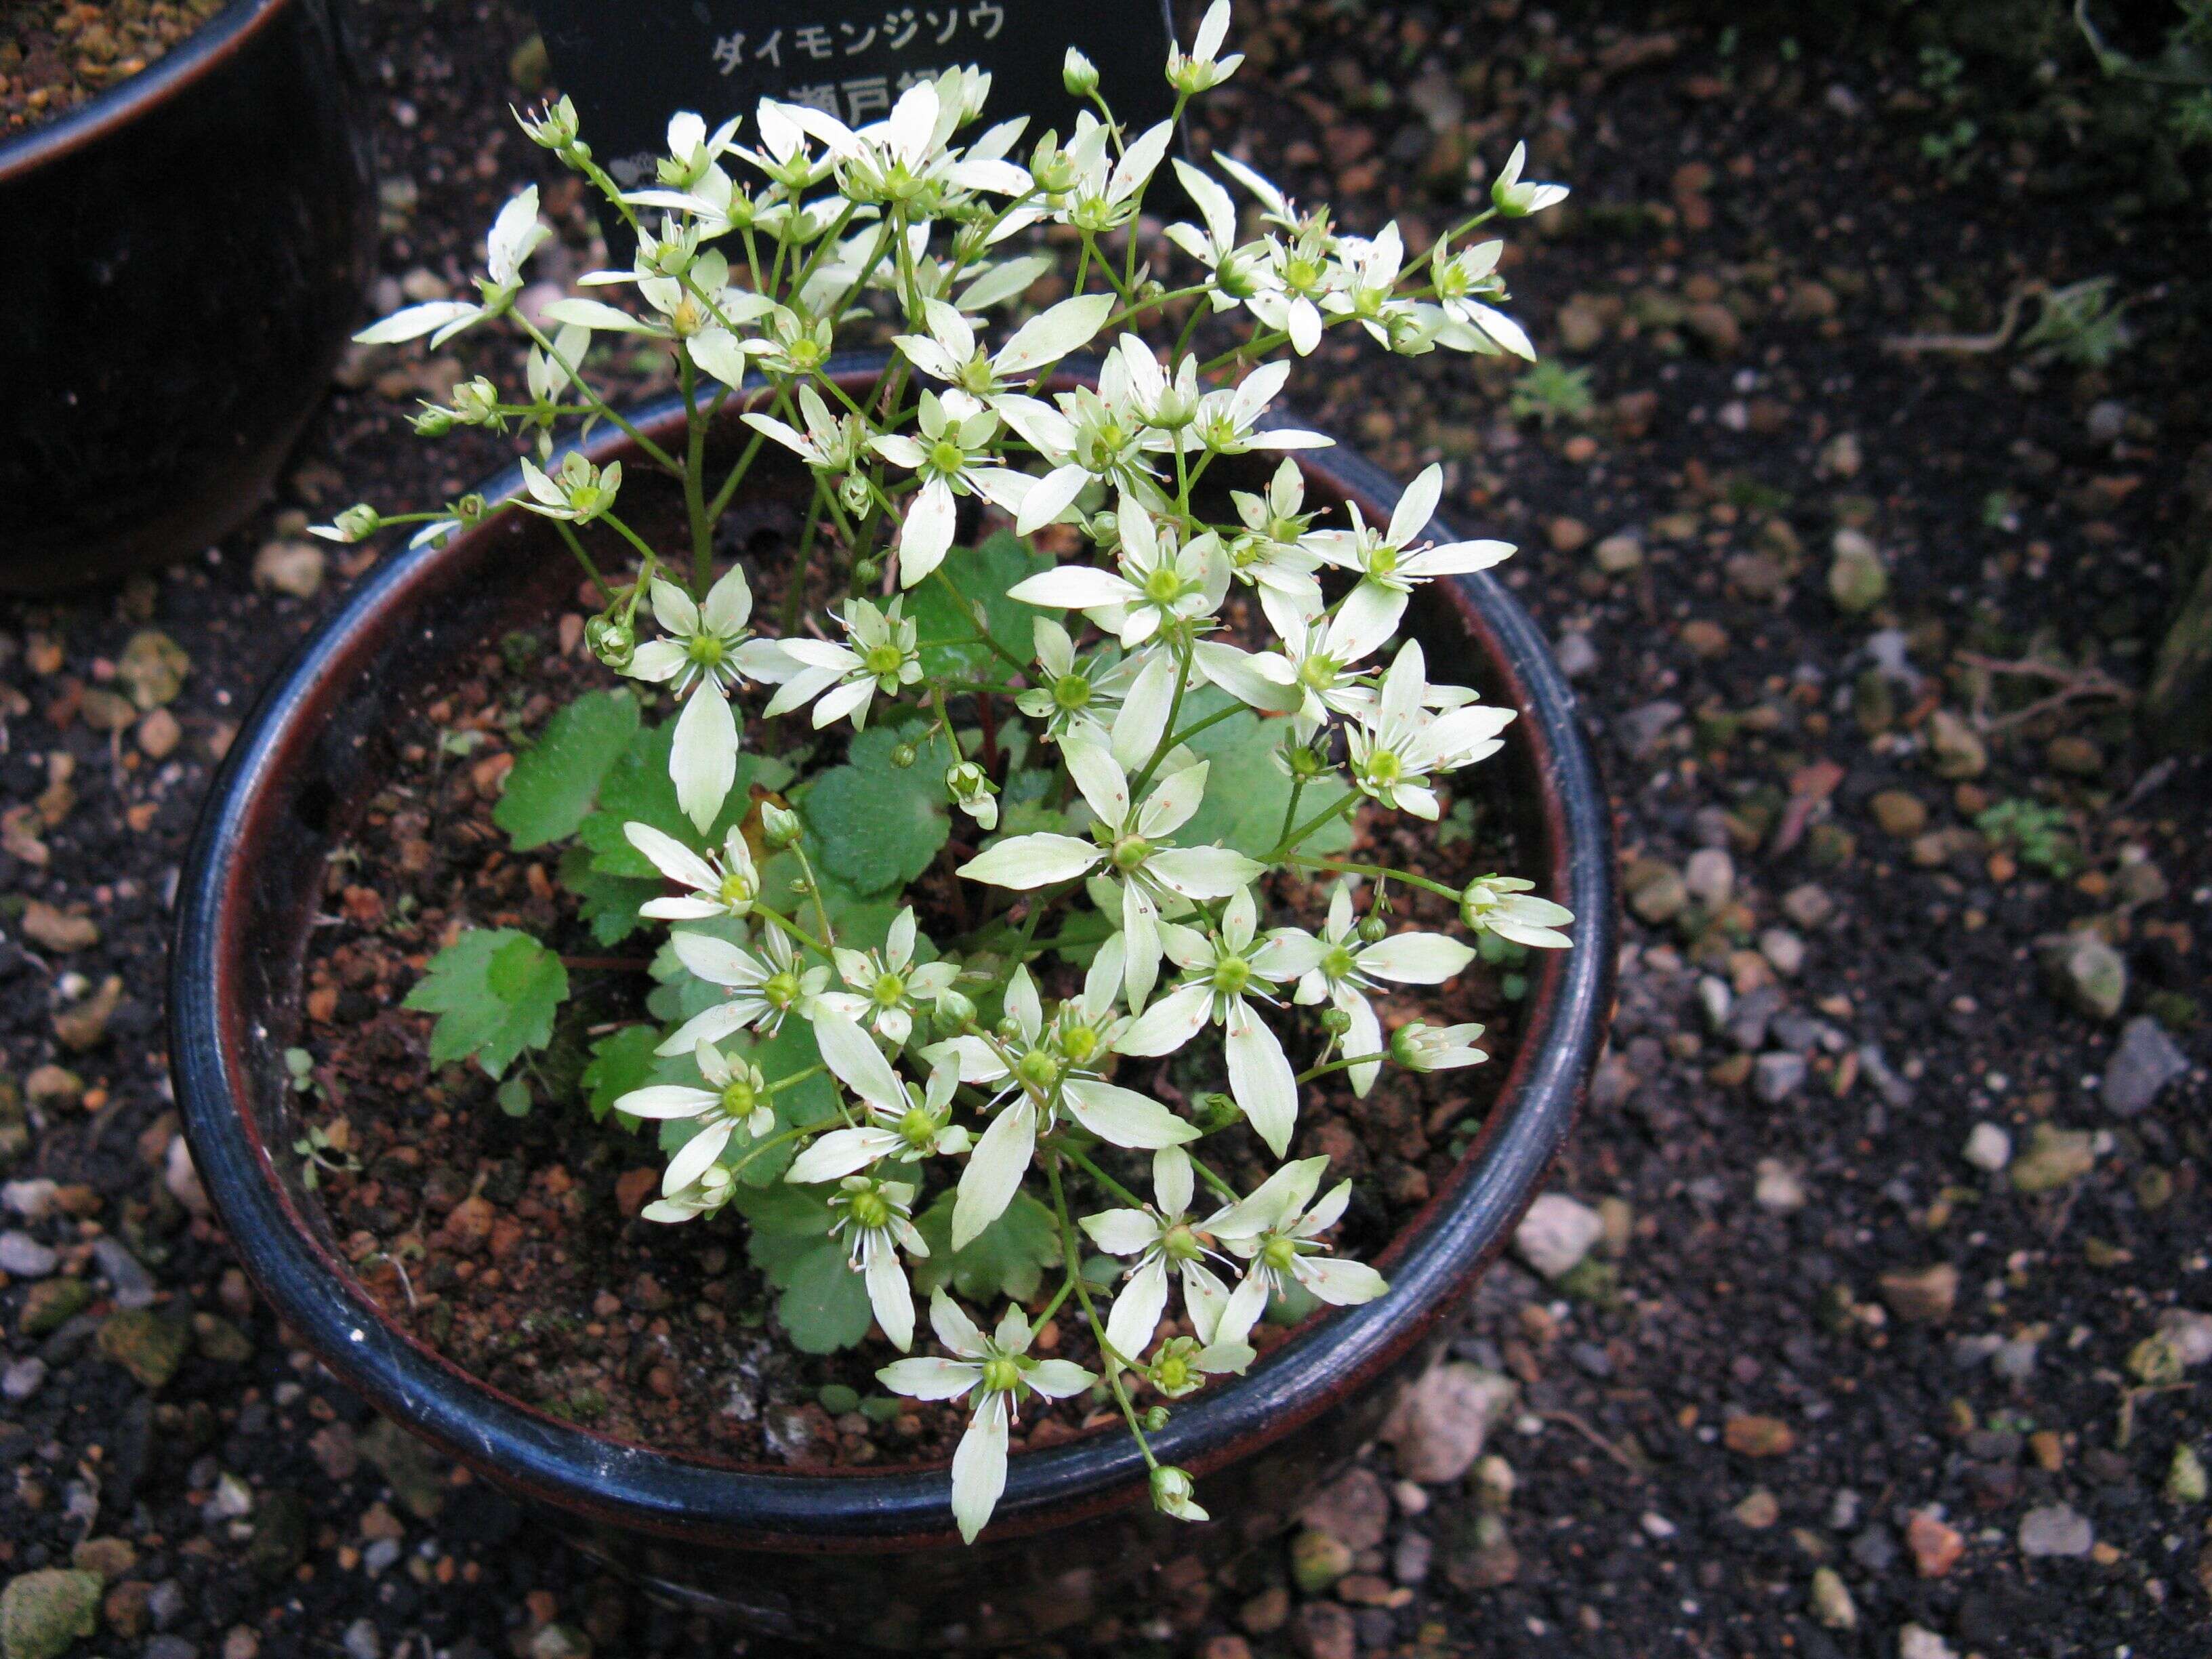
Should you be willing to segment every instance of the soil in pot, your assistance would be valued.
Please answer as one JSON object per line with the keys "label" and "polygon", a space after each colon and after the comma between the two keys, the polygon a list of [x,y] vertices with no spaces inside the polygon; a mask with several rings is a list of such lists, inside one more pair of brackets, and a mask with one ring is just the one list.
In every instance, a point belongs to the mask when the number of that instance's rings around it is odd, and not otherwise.
{"label": "soil in pot", "polygon": [[[377,790],[331,864],[307,966],[304,1029],[294,1063],[315,1192],[362,1284],[405,1329],[485,1383],[579,1425],[663,1449],[775,1466],[848,1467],[948,1456],[964,1424],[963,1408],[890,1397],[873,1374],[898,1354],[879,1334],[830,1355],[799,1352],[778,1327],[778,1293],[748,1257],[746,1224],[734,1212],[673,1226],[638,1219],[664,1165],[652,1134],[587,1115],[578,1080],[587,1043],[646,1018],[647,964],[662,935],[641,931],[611,947],[595,939],[556,876],[561,849],[514,854],[490,817],[515,754],[557,709],[586,690],[619,684],[578,644],[591,594],[537,633],[490,640],[414,698],[399,727],[400,770]],[[1455,982],[1377,1000],[1387,1030],[1406,1018],[1486,1024],[1492,1064],[1421,1079],[1389,1068],[1364,1102],[1336,1075],[1304,1085],[1294,1157],[1329,1154],[1329,1182],[1353,1177],[1356,1197],[1337,1237],[1342,1252],[1371,1261],[1426,1198],[1477,1133],[1509,1066],[1520,976],[1516,963],[1479,960]],[[399,1008],[430,957],[461,924],[525,927],[565,953],[574,1026],[544,1057],[522,1115],[509,1115],[479,1070],[428,1062],[429,1017]],[[1464,772],[1437,829],[1395,816],[1380,833],[1359,823],[1349,857],[1395,865],[1455,886],[1483,871],[1518,867],[1493,769]],[[761,619],[779,615],[795,526],[775,507],[732,515],[720,551],[744,564]],[[972,924],[950,871],[981,839],[963,818],[937,867],[910,890],[924,934],[949,939]],[[1036,1448],[1119,1419],[1104,1397],[1026,1406],[1017,1445]],[[1224,1086],[1200,1062],[1124,1060],[1121,1080],[1173,1102]],[[814,745],[810,773],[837,759],[850,728],[810,733],[797,718],[761,734],[762,691],[742,714],[750,747]],[[1320,925],[1328,887],[1279,878],[1261,925]],[[1239,1128],[1207,1143],[1246,1191],[1272,1168],[1256,1136]],[[1079,1316],[1063,1311],[1039,1346],[1093,1364],[1095,1349]],[[1399,890],[1396,915],[1433,929],[1454,924],[1449,900]],[[1125,1185],[1149,1193],[1147,1156],[1102,1146],[1094,1152]],[[1079,988],[1080,970],[1049,956],[1035,966],[1046,1000]],[[1287,1334],[1288,1323],[1263,1323],[1253,1338],[1263,1354]],[[1039,1305],[1058,1275],[1039,1260]],[[673,718],[665,700],[645,720]]]}
{"label": "soil in pot", "polygon": [[9,0],[0,10],[0,140],[29,131],[144,70],[227,7],[230,0]]}

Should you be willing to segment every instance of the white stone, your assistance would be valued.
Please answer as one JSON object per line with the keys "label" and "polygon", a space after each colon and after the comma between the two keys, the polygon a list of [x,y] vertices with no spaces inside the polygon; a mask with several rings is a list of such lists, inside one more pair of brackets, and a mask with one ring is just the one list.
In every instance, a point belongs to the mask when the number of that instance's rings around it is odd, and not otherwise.
{"label": "white stone", "polygon": [[1991,1173],[2001,1171],[2008,1164],[2012,1153],[2012,1139],[2007,1131],[1993,1122],[1983,1121],[1976,1124],[1966,1141],[1962,1154],[1966,1162],[1978,1169]]}
{"label": "white stone", "polygon": [[1537,1197],[1516,1229],[1514,1240],[1516,1251],[1529,1267],[1547,1279],[1556,1279],[1573,1269],[1604,1234],[1604,1223],[1598,1211],[1562,1194],[1550,1193]]}

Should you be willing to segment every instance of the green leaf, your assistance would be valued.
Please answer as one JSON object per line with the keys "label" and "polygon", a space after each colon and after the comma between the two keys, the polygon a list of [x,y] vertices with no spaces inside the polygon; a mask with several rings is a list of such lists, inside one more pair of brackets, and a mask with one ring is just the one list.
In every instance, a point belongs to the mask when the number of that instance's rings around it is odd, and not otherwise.
{"label": "green leaf", "polygon": [[[865,893],[826,868],[817,858],[814,866],[837,946],[865,951],[879,948],[887,938],[890,925],[903,905],[903,896],[896,890],[882,894]],[[795,853],[777,854],[762,866],[763,895],[781,896],[781,903],[790,907],[786,912],[810,932],[818,931],[813,900],[792,894],[788,883],[801,875],[801,866]]]}
{"label": "green leaf", "polygon": [[[1264,719],[1243,709],[1189,738],[1188,747],[1210,764],[1204,799],[1199,811],[1174,836],[1177,844],[1189,846],[1218,842],[1255,858],[1262,858],[1279,843],[1293,784],[1274,759],[1274,752],[1291,733],[1286,719]],[[1178,722],[1184,728],[1231,704],[1226,694],[1206,686],[1186,696]],[[1340,819],[1306,839],[1301,850],[1325,856],[1342,852],[1351,846],[1352,826]],[[1310,786],[1299,797],[1298,820],[1304,823],[1344,793],[1341,783],[1326,781]]]}
{"label": "green leaf", "polygon": [[641,722],[636,702],[626,690],[587,692],[554,714],[534,744],[518,755],[492,815],[495,823],[508,834],[514,850],[526,851],[574,834],[591,811],[605,776],[630,745]]}
{"label": "green leaf", "polygon": [[720,850],[730,829],[743,820],[751,807],[751,787],[780,792],[793,776],[790,767],[775,757],[744,751],[737,757],[735,779],[720,815],[703,836],[680,808],[667,769],[676,720],[638,730],[623,753],[608,768],[597,792],[598,808],[584,819],[578,833],[592,854],[592,868],[605,874],[659,881],[658,871],[627,841],[623,826],[634,819],[659,830],[696,851]]}
{"label": "green leaf", "polygon": [[592,1042],[590,1060],[581,1073],[580,1084],[594,1121],[604,1121],[618,1098],[652,1082],[658,1059],[655,1051],[661,1033],[649,1024],[625,1026]]}
{"label": "green leaf", "polygon": [[513,929],[468,930],[433,960],[423,979],[408,994],[404,1007],[439,1015],[429,1045],[434,1065],[473,1058],[489,1077],[498,1079],[525,1048],[544,1048],[552,1038],[555,1012],[568,994],[568,980],[559,957],[526,933]]}
{"label": "green leaf", "polygon": [[820,865],[861,894],[869,896],[910,882],[926,871],[950,836],[949,805],[943,778],[954,760],[940,733],[933,732],[915,744],[920,754],[913,765],[902,769],[890,765],[890,751],[902,743],[915,741],[908,731],[876,726],[854,737],[847,763],[823,774],[805,793],[799,810],[820,847]]}
{"label": "green leaf", "polygon": [[833,1240],[816,1246],[797,1261],[775,1310],[793,1346],[805,1353],[827,1353],[855,1346],[866,1337],[874,1320],[863,1276],[850,1268],[845,1247]]}
{"label": "green leaf", "polygon": [[1009,668],[975,634],[972,605],[983,604],[988,635],[1017,659],[1026,662],[1031,655],[1034,609],[1006,597],[1008,590],[1030,576],[1052,568],[1054,561],[1007,532],[1000,532],[973,550],[955,550],[941,568],[969,603],[963,607],[934,579],[926,581],[907,596],[904,614],[916,623],[925,672],[963,680],[1003,681]]}
{"label": "green leaf", "polygon": [[580,899],[580,918],[591,927],[594,939],[603,946],[612,946],[645,926],[638,912],[642,904],[661,895],[665,884],[658,878],[641,878],[607,873],[597,868],[590,848],[578,844],[565,850],[558,870],[560,883]]}
{"label": "green leaf", "polygon": [[807,1188],[776,1184],[757,1189],[738,1188],[732,1203],[748,1222],[747,1252],[750,1260],[777,1289],[787,1288],[800,1261],[826,1239],[836,1217],[826,1203],[826,1188]]}
{"label": "green leaf", "polygon": [[951,1250],[951,1233],[955,1194],[948,1190],[915,1221],[932,1254],[913,1263],[915,1284],[925,1294],[950,1282],[960,1297],[988,1304],[1002,1297],[1022,1302],[1037,1292],[1044,1268],[1062,1261],[1063,1247],[1054,1214],[1036,1198],[1019,1193],[1004,1212],[957,1253]]}

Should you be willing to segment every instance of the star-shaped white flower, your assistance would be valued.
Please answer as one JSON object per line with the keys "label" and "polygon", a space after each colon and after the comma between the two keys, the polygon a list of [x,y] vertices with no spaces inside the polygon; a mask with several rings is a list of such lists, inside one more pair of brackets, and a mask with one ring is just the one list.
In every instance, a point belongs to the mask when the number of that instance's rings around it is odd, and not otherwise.
{"label": "star-shaped white flower", "polygon": [[710,589],[702,605],[672,581],[656,578],[651,588],[653,614],[669,636],[638,647],[625,673],[641,681],[668,685],[684,702],[671,750],[669,769],[682,810],[702,832],[714,823],[734,780],[739,735],[726,696],[745,679],[763,678],[780,663],[778,643],[747,638],[753,597],[741,568],[733,565]]}
{"label": "star-shaped white flower", "polygon": [[1432,822],[1438,817],[1439,805],[1429,781],[1431,775],[1456,770],[1488,757],[1504,746],[1498,734],[1515,717],[1512,710],[1468,703],[1434,714],[1425,707],[1431,691],[1425,678],[1425,661],[1419,641],[1407,641],[1383,679],[1379,700],[1370,721],[1350,728],[1348,745],[1352,781],[1362,792],[1388,806]]}
{"label": "star-shaped white flower", "polygon": [[832,954],[840,976],[851,992],[823,994],[821,1001],[868,1025],[893,1045],[903,1045],[911,1031],[917,1006],[933,1002],[951,987],[960,971],[955,963],[941,960],[915,966],[913,960],[917,930],[914,909],[908,905],[893,919],[882,950],[865,952],[838,946]]}
{"label": "star-shaped white flower", "polygon": [[1533,881],[1491,874],[1472,880],[1462,894],[1461,915],[1467,926],[1479,932],[1488,932],[1523,947],[1547,949],[1570,948],[1574,941],[1559,929],[1574,921],[1574,914],[1565,907],[1534,895]]}
{"label": "star-shaped white flower", "polygon": [[963,392],[952,390],[941,396],[926,390],[920,396],[917,417],[920,438],[902,433],[879,434],[871,445],[885,460],[916,473],[921,484],[904,512],[898,541],[900,585],[911,588],[940,564],[951,546],[957,526],[957,497],[974,492],[1011,513],[1018,513],[1033,482],[1028,475],[981,459],[1000,425],[998,415]]}
{"label": "star-shaped white flower", "polygon": [[894,1393],[929,1401],[968,1397],[972,1415],[954,1455],[951,1473],[953,1514],[964,1540],[971,1542],[985,1526],[1004,1489],[1010,1425],[1023,1397],[1032,1392],[1051,1401],[1081,1394],[1096,1382],[1096,1375],[1066,1360],[1031,1358],[1028,1352],[1036,1334],[1018,1306],[1008,1306],[994,1334],[988,1339],[941,1290],[933,1293],[930,1310],[933,1330],[951,1358],[902,1359],[878,1370],[877,1378]]}
{"label": "star-shaped white flower", "polygon": [[405,307],[353,336],[357,343],[374,344],[396,343],[428,334],[434,349],[477,322],[507,313],[521,289],[520,266],[552,233],[538,218],[538,191],[534,184],[514,196],[501,208],[486,239],[486,276],[478,281],[480,301],[433,301]]}
{"label": "star-shaped white flower", "polygon": [[672,1157],[664,1176],[663,1194],[672,1194],[692,1184],[720,1157],[740,1127],[755,1139],[774,1129],[775,1117],[765,1077],[756,1066],[744,1061],[730,1062],[709,1042],[702,1039],[694,1045],[695,1060],[708,1087],[658,1084],[626,1093],[615,1100],[614,1109],[645,1120],[694,1120],[702,1127]]}
{"label": "star-shaped white flower", "polygon": [[1469,573],[1493,567],[1514,551],[1512,544],[1493,540],[1474,540],[1415,548],[1433,519],[1442,489],[1442,467],[1432,464],[1418,476],[1402,495],[1385,530],[1366,524],[1356,502],[1347,504],[1353,525],[1352,530],[1313,532],[1304,544],[1326,562],[1358,574],[1360,582],[1344,604],[1361,614],[1362,623],[1382,626],[1385,637],[1395,631],[1413,588],[1437,576]]}
{"label": "star-shaped white flower", "polygon": [[833,613],[850,640],[849,646],[801,636],[776,641],[789,676],[763,713],[772,718],[815,701],[811,723],[818,730],[849,715],[856,730],[865,729],[870,707],[878,691],[889,697],[923,678],[915,623],[902,615],[902,595],[883,610],[864,599],[848,599],[842,611]]}
{"label": "star-shaped white flower", "polygon": [[921,372],[987,400],[1016,383],[1033,380],[1066,356],[1090,343],[1111,313],[1116,301],[1109,291],[1066,299],[1045,309],[1018,328],[995,352],[986,354],[979,346],[974,326],[957,307],[939,299],[923,301],[928,334],[894,336],[894,342]]}
{"label": "star-shaped white flower", "polygon": [[1223,1024],[1231,1092],[1253,1127],[1279,1158],[1288,1150],[1298,1109],[1295,1077],[1277,1036],[1255,1013],[1249,999],[1269,1000],[1267,987],[1296,979],[1310,969],[1317,942],[1297,930],[1284,930],[1256,940],[1256,907],[1249,887],[1240,887],[1225,906],[1219,931],[1209,935],[1171,923],[1161,925],[1163,945],[1185,974],[1184,981],[1137,1018],[1118,1041],[1121,1052],[1133,1055],[1159,1056],[1180,1048],[1209,1023]]}
{"label": "star-shaped white flower", "polygon": [[957,1057],[949,1055],[933,1066],[925,1091],[920,1094],[899,1077],[877,1046],[851,1018],[833,1010],[821,1009],[811,1022],[819,1050],[832,1074],[864,1103],[870,1121],[822,1133],[796,1158],[784,1177],[788,1183],[806,1185],[841,1179],[887,1158],[957,1154],[970,1145],[967,1130],[950,1123],[951,1101],[961,1078]]}
{"label": "star-shaped white flower", "polygon": [[1524,216],[1544,210],[1567,198],[1569,188],[1555,184],[1525,182],[1521,178],[1526,158],[1527,143],[1519,141],[1512,150],[1506,164],[1493,182],[1492,191],[1493,204],[1507,216]]}
{"label": "star-shaped white flower", "polygon": [[1202,804],[1208,766],[1203,762],[1170,774],[1158,781],[1141,805],[1132,803],[1127,771],[1108,749],[1091,741],[1070,739],[1061,744],[1065,763],[1096,817],[1091,840],[1048,831],[1002,839],[958,870],[963,877],[1019,890],[1029,890],[1098,873],[1120,887],[1129,997],[1133,1006],[1141,1006],[1156,981],[1161,953],[1159,920],[1162,903],[1223,899],[1243,890],[1262,872],[1262,866],[1231,848],[1176,847],[1165,839],[1190,818]]}
{"label": "star-shaped white flower", "polygon": [[1207,1218],[1200,1226],[1249,1264],[1214,1331],[1214,1341],[1243,1340],[1273,1298],[1295,1282],[1323,1303],[1341,1306],[1369,1302],[1386,1292],[1389,1285],[1371,1266],[1328,1256],[1318,1237],[1340,1220],[1349,1200],[1352,1182],[1344,1181],[1317,1201],[1310,1203],[1329,1161],[1325,1156],[1286,1164],[1247,1198]]}
{"label": "star-shaped white flower", "polygon": [[902,1352],[911,1346],[914,1327],[912,1292],[899,1252],[915,1258],[929,1257],[929,1248],[910,1218],[915,1188],[913,1184],[855,1175],[846,1176],[827,1202],[836,1217],[830,1236],[848,1242],[849,1267],[863,1276],[873,1314],[887,1337]]}
{"label": "star-shaped white flower", "polygon": [[1231,581],[1229,558],[1218,537],[1209,530],[1184,542],[1172,526],[1158,526],[1146,509],[1127,494],[1120,496],[1115,518],[1121,537],[1117,570],[1068,563],[1028,578],[1008,590],[1009,597],[1037,606],[1084,611],[1102,628],[1117,635],[1125,648],[1133,648],[1161,632],[1182,629],[1218,611]]}
{"label": "star-shaped white flower", "polygon": [[729,991],[728,997],[685,1022],[655,1050],[662,1055],[689,1052],[698,1041],[717,1042],[738,1030],[752,1027],[765,1037],[775,1035],[787,1014],[799,1011],[803,1018],[828,981],[829,969],[822,965],[799,970],[790,940],[780,929],[769,927],[760,943],[765,960],[736,944],[708,933],[677,929],[669,942],[681,964],[696,977]]}
{"label": "star-shaped white flower", "polygon": [[1114,1255],[1137,1258],[1125,1271],[1122,1287],[1114,1298],[1105,1334],[1109,1346],[1124,1363],[1134,1364],[1145,1355],[1166,1307],[1171,1273],[1179,1280],[1193,1326],[1202,1334],[1211,1331],[1229,1301],[1230,1289],[1205,1263],[1208,1252],[1190,1212],[1194,1184],[1189,1156],[1178,1146],[1156,1152],[1152,1164],[1154,1203],[1146,1207],[1112,1209],[1081,1218],[1079,1224],[1099,1249]]}
{"label": "star-shaped white flower", "polygon": [[651,920],[698,921],[718,915],[741,917],[749,915],[759,892],[759,876],[750,849],[738,826],[731,827],[720,857],[699,854],[664,832],[641,822],[631,821],[623,825],[626,839],[665,876],[693,890],[691,896],[656,898],[640,906],[639,915]]}
{"label": "star-shaped white flower", "polygon": [[1352,1022],[1341,1043],[1343,1057],[1378,1056],[1374,1061],[1348,1069],[1356,1095],[1366,1096],[1379,1072],[1384,1047],[1379,1019],[1367,995],[1381,981],[1425,985],[1443,983],[1462,972],[1475,953],[1444,934],[1415,932],[1397,933],[1371,944],[1360,940],[1348,884],[1340,884],[1332,896],[1328,918],[1317,941],[1319,949],[1312,967],[1301,977],[1294,1000],[1309,1006],[1326,1000],[1344,1012]]}

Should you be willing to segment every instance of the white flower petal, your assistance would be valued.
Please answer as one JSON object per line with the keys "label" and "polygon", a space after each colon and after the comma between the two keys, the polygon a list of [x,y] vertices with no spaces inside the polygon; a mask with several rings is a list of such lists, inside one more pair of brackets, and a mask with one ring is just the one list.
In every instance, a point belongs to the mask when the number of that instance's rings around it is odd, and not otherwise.
{"label": "white flower petal", "polygon": [[679,718],[670,757],[669,769],[681,808],[703,834],[713,824],[734,780],[738,735],[728,703],[719,690],[703,681],[692,691]]}
{"label": "white flower petal", "polygon": [[957,1187],[951,1240],[957,1251],[1006,1210],[1033,1158],[1037,1117],[1035,1104],[1024,1095],[1001,1109],[976,1143]]}
{"label": "white flower petal", "polygon": [[1062,1085],[1062,1104],[1085,1129],[1115,1146],[1150,1151],[1197,1138],[1199,1131],[1162,1104],[1129,1089],[1090,1079],[1074,1078]]}
{"label": "white flower petal", "polygon": [[956,873],[966,878],[1021,891],[1073,878],[1094,868],[1104,855],[1103,850],[1090,841],[1063,835],[1044,832],[1001,840],[959,868]]}
{"label": "white flower petal", "polygon": [[1355,959],[1364,973],[1408,984],[1440,984],[1464,970],[1476,952],[1457,941],[1440,933],[1402,933],[1358,950]]}
{"label": "white flower petal", "polygon": [[795,1159],[784,1177],[791,1184],[807,1185],[838,1181],[903,1149],[903,1139],[893,1129],[870,1127],[835,1130],[819,1138]]}
{"label": "white flower petal", "polygon": [[702,857],[665,833],[642,822],[630,821],[623,825],[625,838],[665,876],[695,890],[708,891],[719,888],[720,878]]}
{"label": "white flower petal", "polygon": [[972,1543],[987,1522],[1006,1486],[1008,1431],[1007,1408],[1005,1395],[993,1394],[978,1407],[956,1450],[952,1468],[952,1512],[964,1541]]}
{"label": "white flower petal", "polygon": [[981,1368],[975,1364],[942,1358],[906,1358],[879,1369],[876,1377],[890,1390],[903,1396],[926,1401],[940,1401],[956,1398],[971,1389],[980,1379]]}
{"label": "white flower petal", "polygon": [[864,1264],[866,1286],[875,1318],[894,1346],[903,1351],[910,1347],[915,1322],[911,1289],[894,1249],[886,1243],[872,1250]]}
{"label": "white flower petal", "polygon": [[1231,849],[1212,848],[1175,848],[1154,853],[1145,863],[1144,871],[1172,891],[1192,900],[1216,900],[1229,897],[1263,874],[1265,866]]}
{"label": "white flower petal", "polygon": [[1286,1153],[1296,1122],[1297,1105],[1295,1077],[1275,1033],[1255,1016],[1241,997],[1232,1002],[1227,1021],[1224,1048],[1231,1093],[1257,1133],[1279,1158]]}
{"label": "white flower petal", "polygon": [[1334,1305],[1355,1305],[1373,1300],[1388,1291],[1388,1282],[1374,1268],[1364,1263],[1327,1257],[1300,1256],[1292,1268],[1294,1278],[1321,1301]]}
{"label": "white flower petal", "polygon": [[1212,990],[1205,983],[1182,986],[1155,1003],[1123,1031],[1115,1042],[1115,1049],[1124,1054],[1146,1057],[1164,1055],[1182,1048],[1206,1024],[1212,1006]]}

